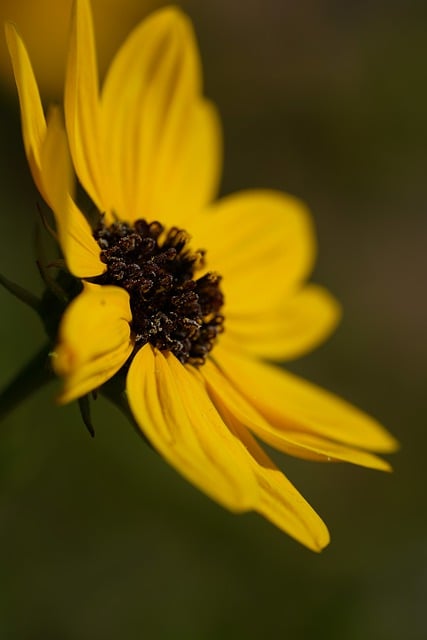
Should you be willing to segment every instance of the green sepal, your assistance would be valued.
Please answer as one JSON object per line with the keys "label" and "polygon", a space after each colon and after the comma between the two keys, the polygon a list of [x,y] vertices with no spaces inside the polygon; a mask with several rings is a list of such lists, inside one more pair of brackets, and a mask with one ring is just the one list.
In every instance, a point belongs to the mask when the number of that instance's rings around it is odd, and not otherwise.
{"label": "green sepal", "polygon": [[126,375],[120,372],[103,384],[99,391],[102,396],[103,396],[119,409],[130,422],[140,437],[152,448],[151,444],[144,434],[137,422],[129,406],[126,389]]}
{"label": "green sepal", "polygon": [[95,432],[92,421],[91,416],[90,398],[89,394],[87,394],[78,399],[78,401],[81,417],[86,428],[91,436],[91,437],[95,437]]}

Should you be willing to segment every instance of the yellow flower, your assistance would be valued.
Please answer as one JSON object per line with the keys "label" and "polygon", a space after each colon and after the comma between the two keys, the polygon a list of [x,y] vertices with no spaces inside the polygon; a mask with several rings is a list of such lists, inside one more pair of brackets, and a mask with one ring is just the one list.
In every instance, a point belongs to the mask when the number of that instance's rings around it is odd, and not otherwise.
{"label": "yellow flower", "polygon": [[[12,26],[7,26],[7,37],[20,98],[24,144],[34,181],[55,215],[59,242],[70,274],[82,281],[82,290],[66,308],[60,323],[52,366],[65,381],[59,401],[66,403],[97,389],[116,374],[126,375],[127,401],[140,428],[155,449],[184,476],[220,504],[236,513],[254,509],[312,550],[321,550],[330,539],[324,523],[260,447],[254,436],[284,452],[308,460],[345,461],[386,471],[390,466],[372,452],[391,452],[397,443],[376,421],[339,399],[264,360],[282,361],[300,355],[321,342],[336,324],[340,309],[330,294],[320,286],[304,283],[314,263],[315,243],[310,216],[299,200],[275,191],[252,191],[235,194],[213,204],[221,160],[220,128],[215,108],[203,97],[200,62],[190,21],[176,8],[165,8],[151,15],[133,31],[115,56],[100,94],[89,2],[77,0],[74,7],[65,84],[65,130],[59,108],[51,109],[46,122],[33,72],[23,43]],[[78,179],[101,215],[93,229],[75,202],[68,146]]]}

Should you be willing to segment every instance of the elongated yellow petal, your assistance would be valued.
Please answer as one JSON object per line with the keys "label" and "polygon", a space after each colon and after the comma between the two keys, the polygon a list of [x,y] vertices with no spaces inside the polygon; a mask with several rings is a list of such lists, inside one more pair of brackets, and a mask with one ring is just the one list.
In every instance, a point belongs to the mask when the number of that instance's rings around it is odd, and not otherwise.
{"label": "elongated yellow petal", "polygon": [[[117,54],[108,73],[102,95],[102,115],[105,159],[108,163],[114,208],[120,218],[132,221],[137,218],[160,219],[167,224],[181,223],[174,213],[195,205],[199,206],[210,196],[217,172],[216,164],[218,127],[211,111],[200,100],[201,85],[200,62],[191,23],[177,8],[169,7],[154,13],[133,31]],[[195,177],[188,168],[196,167],[201,186],[195,185]],[[166,209],[172,197],[174,201],[173,212]],[[192,189],[196,190],[197,198],[193,196]]]}
{"label": "elongated yellow petal", "polygon": [[14,74],[20,101],[22,130],[25,150],[27,158],[33,178],[41,194],[45,197],[40,174],[41,150],[46,133],[46,124],[37,84],[29,58],[22,40],[12,24],[6,22],[5,29],[7,43],[12,62]]}
{"label": "elongated yellow petal", "polygon": [[326,289],[315,285],[308,285],[285,300],[274,310],[268,313],[257,313],[242,315],[234,315],[225,311],[227,331],[221,339],[223,345],[230,343],[231,348],[244,351],[257,356],[272,360],[281,361],[298,357],[310,351],[325,340],[335,328],[340,317],[340,308],[338,303]]}
{"label": "elongated yellow petal", "polygon": [[281,431],[270,429],[268,434],[264,431],[258,435],[267,442],[291,455],[305,459],[316,459],[323,462],[345,462],[381,471],[392,471],[391,465],[380,457],[369,452],[365,451],[327,439],[323,436],[316,435],[289,430],[284,437]]}
{"label": "elongated yellow petal", "polygon": [[252,459],[252,464],[260,489],[260,499],[256,510],[266,518],[286,533],[312,550],[318,552],[328,545],[330,540],[329,533],[325,524],[309,504],[286,477],[268,457],[244,426],[237,421],[229,414],[225,413],[223,417],[232,428],[245,446]]}
{"label": "elongated yellow petal", "polygon": [[275,429],[279,438],[281,432],[286,440],[287,432],[294,434],[299,433],[315,436],[319,439],[331,440],[335,443],[382,453],[394,451],[398,446],[396,441],[377,421],[343,400],[324,390],[276,367],[254,361],[249,358],[227,351],[219,344],[215,350],[215,358],[223,371],[235,386]]}
{"label": "elongated yellow petal", "polygon": [[73,177],[66,136],[61,115],[58,108],[51,108],[48,115],[48,123],[46,135],[42,145],[40,173],[46,200],[54,212],[59,242],[69,270],[77,277],[88,277],[101,274],[105,270],[105,266],[100,260],[100,248],[93,237],[90,227],[86,219],[74,203],[71,194],[73,187]]}
{"label": "elongated yellow petal", "polygon": [[244,511],[255,507],[258,500],[258,488],[256,480],[247,458],[246,450],[239,440],[231,434],[212,404],[200,380],[194,378],[188,370],[170,353],[162,353],[147,343],[136,355],[130,367],[127,380],[128,399],[132,411],[141,429],[160,454],[185,477],[222,505],[233,511]]}
{"label": "elongated yellow petal", "polygon": [[315,251],[314,236],[310,217],[304,206],[296,199],[275,191],[246,191],[229,196],[214,205],[196,219],[191,228],[194,246],[207,249],[207,268],[217,271],[223,276],[222,284],[226,299],[227,313],[238,316],[247,314],[269,312],[277,308],[278,301],[296,290],[312,268]]}
{"label": "elongated yellow petal", "polygon": [[96,389],[115,374],[124,364],[132,352],[133,342],[130,331],[131,314],[128,293],[123,289],[112,286],[102,286],[85,283],[83,291],[67,308],[63,316],[60,327],[57,346],[53,355],[53,366],[56,373],[64,379],[64,388],[58,400],[61,403],[66,403]]}
{"label": "elongated yellow petal", "polygon": [[59,107],[55,105],[50,107],[48,113],[45,134],[40,147],[40,160],[39,165],[42,182],[47,201],[52,210],[58,209],[63,209],[68,197],[72,195],[74,191],[74,176],[70,157],[69,156],[67,140],[61,113]]}
{"label": "elongated yellow petal", "polygon": [[227,380],[222,372],[211,362],[207,362],[203,368],[202,374],[207,384],[208,391],[215,405],[222,415],[225,412],[236,420],[250,429],[260,438],[281,451],[304,459],[315,460],[324,462],[343,461],[379,470],[390,471],[390,466],[387,462],[376,456],[346,444],[340,444],[323,435],[317,436],[296,430],[279,428],[274,424],[270,424],[258,410],[253,407],[248,399]]}
{"label": "elongated yellow petal", "polygon": [[23,137],[27,157],[34,181],[43,197],[55,214],[59,240],[65,258],[70,271],[78,277],[87,277],[100,274],[106,269],[99,259],[100,250],[92,235],[89,225],[72,200],[73,181],[71,164],[69,159],[67,142],[58,108],[52,108],[46,123],[36,82],[29,58],[22,40],[12,25],[6,24],[6,36],[12,60],[20,100]]}
{"label": "elongated yellow petal", "polygon": [[108,183],[104,176],[102,160],[100,130],[100,113],[97,64],[91,12],[88,0],[75,0],[71,25],[64,102],[66,125],[70,149],[76,171],[82,184],[100,211],[105,213],[109,212]]}

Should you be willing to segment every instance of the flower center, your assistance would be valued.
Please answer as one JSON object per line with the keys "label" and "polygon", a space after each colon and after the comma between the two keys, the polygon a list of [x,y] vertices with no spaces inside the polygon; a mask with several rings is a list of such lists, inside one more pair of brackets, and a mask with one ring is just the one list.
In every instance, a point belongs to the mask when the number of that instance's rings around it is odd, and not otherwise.
{"label": "flower center", "polygon": [[95,283],[104,285],[108,284],[122,287],[129,293],[132,316],[132,328],[138,349],[148,342],[158,349],[171,351],[183,363],[189,363],[197,366],[203,364],[217,337],[223,330],[224,316],[220,313],[224,300],[220,286],[221,276],[209,271],[197,279],[194,275],[205,267],[205,254],[203,250],[191,251],[188,246],[190,238],[185,231],[174,227],[167,230],[157,221],[149,223],[143,218],[135,222],[133,226],[120,222],[107,226],[101,222],[94,232],[94,236],[101,248],[101,260],[108,266],[105,273],[93,279]]}

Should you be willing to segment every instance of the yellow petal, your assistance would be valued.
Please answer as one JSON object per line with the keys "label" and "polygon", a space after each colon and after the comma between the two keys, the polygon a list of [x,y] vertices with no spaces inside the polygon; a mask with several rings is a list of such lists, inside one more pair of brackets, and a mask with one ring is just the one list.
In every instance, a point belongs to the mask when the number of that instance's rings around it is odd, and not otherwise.
{"label": "yellow petal", "polygon": [[[303,497],[289,481],[273,464],[269,468],[264,462],[264,466],[258,464],[257,475],[261,490],[261,499],[257,511],[279,528],[313,551],[321,551],[329,544],[330,540],[328,529],[322,520]],[[254,455],[253,447],[250,451]]]}
{"label": "yellow petal", "polygon": [[195,220],[191,228],[193,245],[207,250],[207,268],[219,272],[223,277],[222,284],[226,299],[227,313],[238,315],[268,312],[276,308],[278,301],[297,289],[311,270],[315,252],[314,234],[309,214],[303,205],[296,199],[281,193],[272,191],[246,191],[229,196],[212,206]]}
{"label": "yellow petal", "polygon": [[224,413],[224,418],[246,447],[251,458],[254,471],[257,478],[260,490],[260,499],[256,510],[262,515],[290,536],[314,551],[321,551],[330,541],[329,533],[325,524],[309,504],[284,475],[274,464],[243,425],[236,420],[230,414]]}
{"label": "yellow petal", "polygon": [[48,111],[46,132],[40,147],[41,151],[39,165],[42,182],[47,202],[52,209],[63,208],[68,196],[72,194],[74,190],[74,178],[71,160],[69,156],[67,140],[59,107],[55,106],[51,106]]}
{"label": "yellow petal", "polygon": [[77,277],[82,278],[86,278],[96,276],[102,274],[106,269],[106,265],[100,261],[100,248],[93,237],[91,229],[85,217],[75,204],[71,198],[67,198],[67,208],[62,211],[57,210],[58,237],[70,272]]}
{"label": "yellow petal", "polygon": [[41,150],[46,132],[46,124],[37,84],[27,52],[21,38],[12,24],[6,23],[5,27],[7,43],[12,62],[14,74],[20,101],[22,130],[25,150],[27,158],[33,178],[41,194],[45,197],[40,174]]}
{"label": "yellow petal", "polygon": [[175,161],[173,166],[164,165],[165,172],[156,171],[156,181],[153,185],[153,203],[152,208],[159,220],[170,226],[177,226],[189,230],[196,215],[213,200],[217,192],[222,162],[222,137],[220,121],[217,111],[213,104],[205,100],[200,100],[193,109],[188,119],[186,127],[181,129],[182,139],[177,146],[175,153]]}
{"label": "yellow petal", "polygon": [[215,358],[222,370],[240,392],[265,418],[268,423],[274,427],[278,435],[282,432],[285,439],[287,432],[294,434],[298,433],[315,436],[326,441],[330,440],[352,447],[383,453],[395,451],[398,442],[374,419],[338,397],[283,370],[225,350],[218,344],[214,351]]}
{"label": "yellow petal", "polygon": [[244,316],[237,316],[225,310],[226,320],[226,331],[221,340],[223,345],[230,343],[231,348],[245,351],[253,355],[272,360],[281,361],[298,357],[310,351],[325,340],[335,328],[340,316],[340,307],[334,297],[325,289],[316,285],[308,285],[290,297],[285,299],[276,310],[269,312],[248,314]]}
{"label": "yellow petal", "polygon": [[[177,206],[178,224],[185,227],[189,224],[192,212],[197,213],[201,210],[216,197],[221,176],[223,154],[221,121],[217,109],[212,103],[206,100],[201,100],[195,108],[193,118],[190,123],[186,145],[180,144],[182,159],[177,171],[173,184],[174,193],[173,197]],[[171,211],[172,202],[165,201],[160,208],[164,214]],[[160,184],[158,192],[161,196]]]}
{"label": "yellow petal", "polygon": [[208,391],[215,405],[221,414],[225,412],[235,420],[252,430],[256,435],[267,443],[285,453],[305,459],[324,462],[343,461],[379,470],[390,471],[390,465],[385,461],[374,455],[350,446],[337,443],[324,436],[317,436],[288,428],[278,428],[276,424],[270,424],[242,393],[233,386],[224,375],[212,362],[208,362],[203,366],[202,374],[207,384]]}
{"label": "yellow petal", "polygon": [[[210,160],[203,167],[203,160],[217,143],[214,138],[217,134],[216,122],[208,108],[201,104],[200,96],[201,88],[200,63],[192,27],[188,19],[177,8],[169,7],[154,13],[133,31],[115,57],[107,76],[102,95],[102,115],[105,157],[108,163],[114,208],[120,218],[131,221],[139,217],[145,217],[151,220],[158,218],[166,224],[176,224],[175,211],[186,206],[184,202],[174,200],[174,211],[165,210],[169,188],[180,198],[184,198],[186,191],[190,197],[189,206],[193,203],[192,189],[200,190],[203,198],[208,197],[212,187],[203,186],[216,178],[201,176],[201,187],[196,186],[188,168],[200,162],[196,174],[199,178],[203,171],[217,173]],[[202,147],[203,156],[196,158]]]}
{"label": "yellow petal", "polygon": [[93,236],[89,225],[86,219],[74,203],[70,194],[73,188],[73,177],[66,136],[61,115],[58,108],[51,108],[48,115],[48,123],[46,135],[42,145],[41,160],[41,178],[46,199],[54,213],[60,246],[70,272],[77,277],[88,277],[98,275],[105,271],[105,266],[100,260],[100,248]]}
{"label": "yellow petal", "polygon": [[258,489],[256,480],[248,461],[245,448],[236,437],[232,435],[216,411],[200,381],[169,352],[162,353],[147,343],[136,355],[130,367],[127,380],[128,399],[132,411],[141,429],[160,454],[186,478],[222,505],[233,511],[243,511],[253,508],[258,499]]}
{"label": "yellow petal", "polygon": [[53,368],[58,375],[64,378],[64,388],[58,400],[62,404],[82,396],[100,386],[114,375],[124,364],[133,350],[133,341],[130,334],[131,313],[129,303],[129,296],[125,290],[114,286],[102,286],[85,283],[83,292],[73,300],[64,313],[60,327],[57,346],[53,355]]}
{"label": "yellow petal", "polygon": [[87,277],[100,274],[106,269],[99,259],[100,250],[94,239],[87,221],[75,205],[71,198],[73,184],[72,171],[68,155],[68,147],[59,111],[56,107],[50,110],[47,126],[45,119],[36,82],[28,55],[21,39],[12,25],[6,24],[6,36],[12,60],[20,101],[23,136],[26,153],[34,181],[46,202],[54,210],[60,244],[69,269],[76,277]]}
{"label": "yellow petal", "polygon": [[299,432],[290,430],[284,434],[279,430],[274,430],[270,429],[270,433],[264,432],[258,435],[272,445],[291,455],[305,459],[316,460],[323,462],[346,462],[372,469],[383,471],[392,471],[391,465],[386,461],[374,454],[349,446],[345,444],[337,443],[322,436]]}
{"label": "yellow petal", "polygon": [[100,113],[97,64],[91,12],[88,0],[75,0],[72,17],[65,87],[64,105],[68,138],[72,157],[77,174],[82,184],[100,211],[105,213],[109,211],[109,203],[107,190],[108,184],[103,172],[100,137]]}

